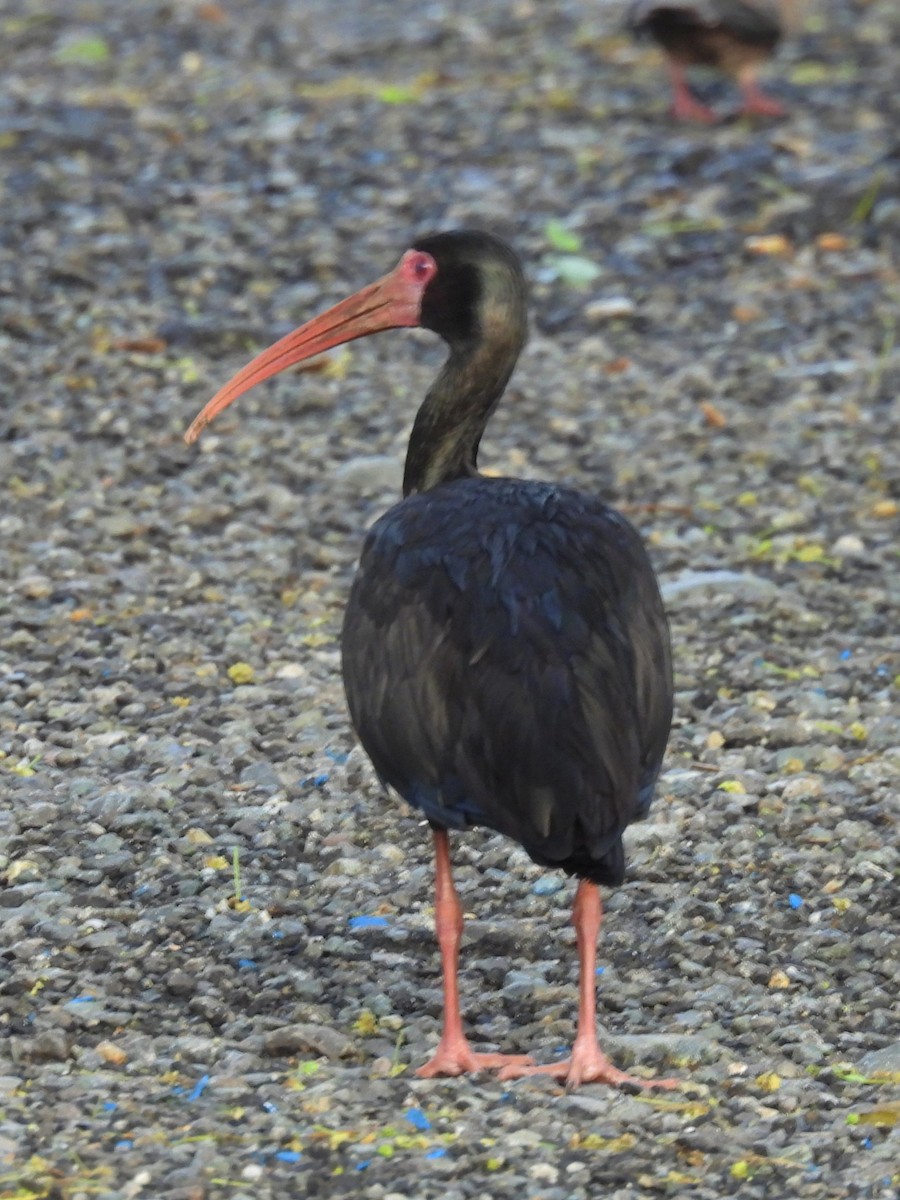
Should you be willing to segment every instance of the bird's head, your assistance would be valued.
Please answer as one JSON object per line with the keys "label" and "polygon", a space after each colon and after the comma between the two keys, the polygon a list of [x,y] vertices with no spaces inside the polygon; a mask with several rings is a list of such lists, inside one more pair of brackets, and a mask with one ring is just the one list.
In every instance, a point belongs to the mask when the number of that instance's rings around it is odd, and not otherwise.
{"label": "bird's head", "polygon": [[514,327],[524,339],[525,282],[517,256],[501,239],[478,231],[457,231],[426,236],[404,253],[396,267],[390,273],[305,324],[259,354],[220,389],[195,419],[184,437],[192,443],[216,415],[247,390],[291,366],[341,344],[391,328],[419,326],[432,330],[454,347],[470,345],[507,326]]}
{"label": "bird's head", "polygon": [[422,296],[419,324],[439,335],[452,346],[482,340],[490,326],[500,320],[506,321],[524,311],[526,286],[520,262],[514,251],[500,238],[478,231],[457,231],[428,236],[416,242],[412,253],[427,254],[435,264],[435,272]]}

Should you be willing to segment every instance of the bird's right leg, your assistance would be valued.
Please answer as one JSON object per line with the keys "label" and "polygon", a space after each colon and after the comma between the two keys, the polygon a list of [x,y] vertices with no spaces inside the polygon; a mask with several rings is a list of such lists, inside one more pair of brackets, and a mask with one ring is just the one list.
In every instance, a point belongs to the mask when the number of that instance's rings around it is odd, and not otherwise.
{"label": "bird's right leg", "polygon": [[678,1082],[668,1079],[645,1080],[630,1076],[614,1066],[600,1048],[596,1030],[596,945],[602,922],[602,907],[598,885],[586,879],[580,879],[573,908],[573,921],[576,931],[580,970],[579,1007],[577,1032],[571,1055],[568,1059],[543,1066],[509,1067],[501,1071],[500,1079],[511,1079],[534,1074],[551,1075],[572,1089],[584,1083],[603,1083],[615,1086],[630,1084],[642,1088],[674,1088]]}
{"label": "bird's right leg", "polygon": [[758,84],[756,72],[756,64],[749,64],[738,73],[738,81],[743,97],[743,106],[741,111],[745,114],[776,118],[786,115],[786,110],[781,103],[763,91]]}
{"label": "bird's right leg", "polygon": [[435,828],[433,832],[436,863],[435,904],[435,921],[442,966],[444,1008],[442,1037],[434,1056],[415,1073],[420,1077],[451,1076],[488,1069],[498,1069],[515,1065],[524,1066],[533,1063],[528,1056],[507,1055],[496,1053],[477,1053],[472,1050],[463,1030],[459,1000],[457,966],[463,927],[463,911],[453,882],[449,850],[449,837],[446,829]]}
{"label": "bird's right leg", "polygon": [[708,124],[716,123],[718,119],[714,111],[699,101],[690,90],[684,65],[672,58],[669,62],[669,71],[673,95],[672,116],[677,119]]}

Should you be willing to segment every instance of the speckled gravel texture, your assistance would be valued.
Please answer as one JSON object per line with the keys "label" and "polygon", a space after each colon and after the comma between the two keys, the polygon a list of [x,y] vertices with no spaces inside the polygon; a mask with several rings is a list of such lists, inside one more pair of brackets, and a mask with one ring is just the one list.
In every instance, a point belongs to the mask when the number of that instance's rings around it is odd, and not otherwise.
{"label": "speckled gravel texture", "polygon": [[[778,124],[673,128],[657,54],[618,35],[615,8],[587,0],[146,3],[0,1],[0,339],[3,397],[0,426],[0,1196],[210,1199],[312,1196],[635,1200],[639,1197],[897,1197],[900,1062],[897,869],[900,292],[900,13],[892,0],[823,0],[769,73],[792,115]],[[410,419],[443,353],[430,334],[402,332],[360,343],[243,398],[190,450],[181,433],[205,400],[257,348],[389,268],[418,232],[465,225],[494,229],[521,249],[533,287],[533,336],[481,455],[493,471],[564,480],[612,498],[644,531],[665,588],[676,649],[676,722],[652,820],[632,830],[629,881],[608,899],[597,984],[608,1051],[623,1065],[684,1080],[677,1093],[631,1095],[592,1085],[568,1095],[549,1081],[417,1080],[412,1070],[436,1044],[440,1006],[428,832],[397,800],[383,797],[350,731],[339,679],[339,621],[365,527],[396,498]],[[504,839],[479,832],[455,840],[459,887],[469,914],[461,985],[475,1044],[555,1056],[572,1040],[576,998],[570,883],[538,869]],[[723,81],[700,83],[723,113],[737,100]]]}

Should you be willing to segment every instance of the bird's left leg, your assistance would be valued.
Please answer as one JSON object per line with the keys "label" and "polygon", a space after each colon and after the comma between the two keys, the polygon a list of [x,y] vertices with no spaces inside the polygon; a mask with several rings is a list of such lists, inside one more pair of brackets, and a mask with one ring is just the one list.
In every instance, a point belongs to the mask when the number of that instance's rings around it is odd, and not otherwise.
{"label": "bird's left leg", "polygon": [[691,121],[703,124],[715,124],[718,119],[715,112],[696,98],[690,88],[684,64],[672,59],[668,64],[673,96],[671,114],[677,120]]}
{"label": "bird's left leg", "polygon": [[449,837],[446,829],[434,828],[434,841],[436,864],[435,903],[435,919],[442,964],[444,1007],[444,1024],[442,1037],[434,1056],[415,1073],[420,1076],[454,1075],[515,1065],[526,1066],[533,1061],[528,1057],[495,1053],[477,1053],[472,1050],[463,1030],[460,1010],[457,966],[463,927],[462,908],[453,882],[449,850]]}
{"label": "bird's left leg", "polygon": [[786,113],[784,106],[777,100],[762,91],[757,80],[756,65],[752,64],[744,67],[738,74],[738,84],[741,90],[743,98],[742,113],[750,115],[759,115],[769,117],[783,117]]}
{"label": "bird's left leg", "polygon": [[572,1089],[583,1083],[599,1082],[617,1086],[624,1083],[634,1084],[643,1088],[656,1087],[672,1088],[678,1084],[675,1080],[644,1080],[633,1077],[616,1068],[599,1048],[596,1030],[596,945],[602,921],[602,908],[598,886],[587,880],[580,880],[573,908],[573,922],[575,926],[580,969],[579,1010],[576,1038],[569,1059],[539,1067],[511,1066],[500,1072],[500,1079],[509,1079],[536,1073],[553,1075]]}

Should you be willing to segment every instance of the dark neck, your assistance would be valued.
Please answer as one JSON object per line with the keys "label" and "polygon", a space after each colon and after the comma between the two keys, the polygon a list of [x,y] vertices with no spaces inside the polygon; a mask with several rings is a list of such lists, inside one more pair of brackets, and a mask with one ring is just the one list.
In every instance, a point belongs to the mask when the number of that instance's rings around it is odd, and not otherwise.
{"label": "dark neck", "polygon": [[477,474],[477,450],[485,428],[505,388],[524,340],[524,327],[501,344],[481,342],[471,345],[451,347],[450,355],[418,411],[408,445],[403,486],[404,496],[432,488],[443,482]]}

